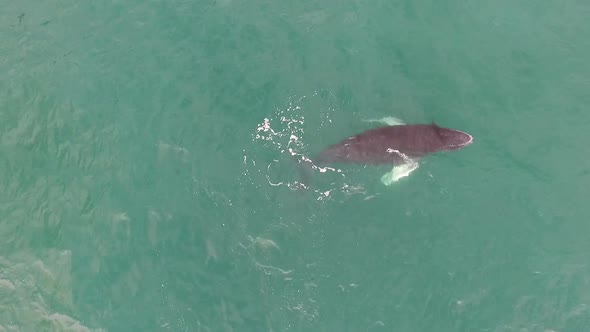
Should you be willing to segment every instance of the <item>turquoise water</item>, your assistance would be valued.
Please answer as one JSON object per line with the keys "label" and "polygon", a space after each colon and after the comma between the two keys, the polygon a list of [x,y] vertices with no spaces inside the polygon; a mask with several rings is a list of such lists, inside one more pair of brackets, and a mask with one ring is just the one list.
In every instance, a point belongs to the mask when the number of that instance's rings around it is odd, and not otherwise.
{"label": "turquoise water", "polygon": [[[204,1],[21,1],[4,1],[0,15],[0,331],[510,331],[573,332],[590,330],[590,232],[588,139],[590,92],[590,4],[583,1],[422,1],[242,2],[234,0]],[[415,172],[388,187],[379,178],[391,168],[342,166],[339,172],[316,173],[311,190],[294,190],[299,178],[288,150],[311,156],[329,144],[376,125],[365,121],[392,116],[411,123],[431,123],[467,131],[475,137],[475,143],[463,150],[426,157]]]}

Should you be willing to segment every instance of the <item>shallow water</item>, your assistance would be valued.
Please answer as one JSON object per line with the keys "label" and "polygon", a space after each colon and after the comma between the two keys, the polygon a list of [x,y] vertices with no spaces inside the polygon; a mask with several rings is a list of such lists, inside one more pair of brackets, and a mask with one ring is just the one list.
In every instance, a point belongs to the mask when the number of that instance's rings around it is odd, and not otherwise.
{"label": "shallow water", "polygon": [[[94,3],[69,0],[38,2],[24,0],[4,4],[0,13],[0,140],[2,155],[0,167],[0,331],[522,331],[585,331],[590,324],[588,254],[590,165],[586,157],[590,101],[589,5],[579,1],[499,1],[487,3],[456,1],[334,1],[330,2],[136,1]],[[436,123],[471,133],[476,142],[463,150],[426,157],[411,175],[385,187],[380,179],[391,167],[335,166],[315,175],[312,190],[296,190],[298,175],[289,149],[310,156],[331,143],[376,125],[365,120],[395,117],[407,123]]]}

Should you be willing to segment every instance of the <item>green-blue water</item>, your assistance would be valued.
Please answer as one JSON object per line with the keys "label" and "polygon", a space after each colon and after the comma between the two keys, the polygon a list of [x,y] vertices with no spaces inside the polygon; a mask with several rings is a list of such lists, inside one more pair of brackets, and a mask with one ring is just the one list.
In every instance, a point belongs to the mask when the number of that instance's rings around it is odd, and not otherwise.
{"label": "green-blue water", "polygon": [[[303,2],[214,0],[122,1],[2,1],[0,16],[0,331],[503,331],[590,332],[590,164],[588,154],[590,115],[590,3],[583,1],[348,1]],[[367,120],[392,116],[410,123],[431,123],[468,131],[476,141],[464,150],[426,157],[413,174],[386,188],[379,179],[390,167],[341,167],[342,172],[317,173],[311,191],[292,190],[298,178],[288,149],[310,156],[333,142],[371,127]]]}

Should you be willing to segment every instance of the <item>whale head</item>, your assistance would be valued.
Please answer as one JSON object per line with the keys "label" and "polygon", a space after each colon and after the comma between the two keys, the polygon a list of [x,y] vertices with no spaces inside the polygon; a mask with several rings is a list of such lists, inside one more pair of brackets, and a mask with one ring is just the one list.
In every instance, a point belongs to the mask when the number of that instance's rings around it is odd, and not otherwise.
{"label": "whale head", "polygon": [[465,132],[458,130],[446,128],[439,127],[433,123],[432,125],[436,134],[439,138],[439,145],[440,143],[439,151],[450,151],[457,150],[469,145],[473,142],[473,136]]}

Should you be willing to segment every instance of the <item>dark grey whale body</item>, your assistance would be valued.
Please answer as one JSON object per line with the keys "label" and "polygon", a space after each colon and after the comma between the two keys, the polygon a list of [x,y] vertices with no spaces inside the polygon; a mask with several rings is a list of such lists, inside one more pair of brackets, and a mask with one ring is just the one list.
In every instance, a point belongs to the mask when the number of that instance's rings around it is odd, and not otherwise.
{"label": "dark grey whale body", "polygon": [[317,165],[325,165],[333,163],[350,163],[399,165],[407,162],[405,158],[416,159],[431,153],[456,150],[463,148],[473,142],[473,137],[469,134],[459,130],[443,128],[433,123],[431,124],[399,125],[378,127],[347,138],[331,146],[320,152],[313,162]]}
{"label": "dark grey whale body", "polygon": [[416,161],[427,154],[457,150],[473,143],[473,137],[468,133],[458,130],[440,127],[433,122],[432,124],[423,124],[407,125],[403,124],[386,126],[374,128],[350,137],[328,147],[322,151],[312,160],[304,157],[299,160],[299,171],[302,183],[306,189],[311,177],[311,170],[320,167],[321,171],[323,167],[336,163],[350,163],[370,165],[410,166],[403,173],[393,176],[382,178],[383,183],[388,185],[401,177],[406,176],[417,167]]}

